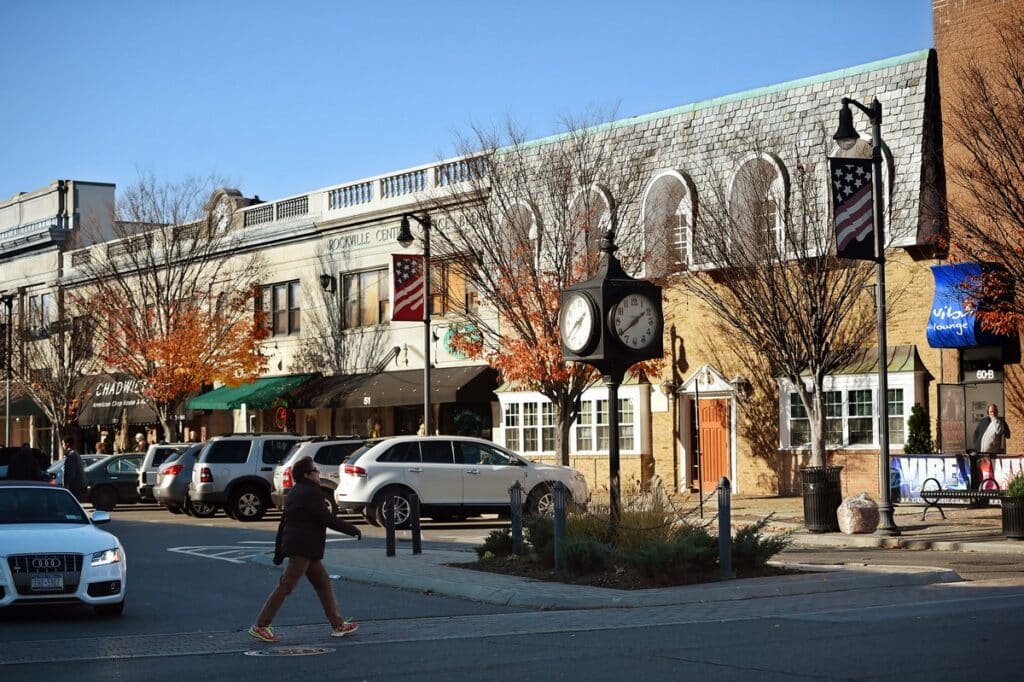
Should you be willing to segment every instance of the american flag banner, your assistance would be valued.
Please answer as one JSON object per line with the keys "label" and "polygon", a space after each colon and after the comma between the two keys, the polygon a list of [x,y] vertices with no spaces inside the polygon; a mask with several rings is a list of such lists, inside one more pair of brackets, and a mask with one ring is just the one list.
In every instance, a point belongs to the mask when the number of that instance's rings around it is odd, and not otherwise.
{"label": "american flag banner", "polygon": [[393,254],[393,285],[394,299],[392,315],[392,321],[424,321],[426,290],[424,276],[423,255]]}
{"label": "american flag banner", "polygon": [[875,246],[873,217],[874,209],[871,159],[829,158],[829,165],[837,250],[837,256],[841,258],[869,260],[875,260]]}

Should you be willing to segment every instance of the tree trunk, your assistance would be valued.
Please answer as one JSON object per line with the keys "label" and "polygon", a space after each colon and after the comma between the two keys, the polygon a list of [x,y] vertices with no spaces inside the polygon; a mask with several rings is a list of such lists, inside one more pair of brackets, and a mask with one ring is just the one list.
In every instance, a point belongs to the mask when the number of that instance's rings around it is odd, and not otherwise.
{"label": "tree trunk", "polygon": [[556,453],[558,462],[564,466],[568,466],[570,462],[570,430],[571,424],[566,419],[567,411],[561,403],[556,403],[556,421],[558,434],[557,449]]}
{"label": "tree trunk", "polygon": [[811,435],[811,466],[823,466],[827,465],[826,454],[826,434],[823,386],[816,385],[810,395],[812,409],[808,411]]}

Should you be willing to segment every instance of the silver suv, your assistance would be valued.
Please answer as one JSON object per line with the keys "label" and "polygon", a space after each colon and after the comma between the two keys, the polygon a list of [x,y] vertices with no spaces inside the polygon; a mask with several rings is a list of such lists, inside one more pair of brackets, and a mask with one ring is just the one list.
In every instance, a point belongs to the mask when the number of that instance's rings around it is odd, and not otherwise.
{"label": "silver suv", "polygon": [[240,521],[259,521],[272,504],[271,495],[274,469],[282,460],[295,443],[305,438],[297,434],[278,433],[231,434],[212,438],[203,448],[193,469],[188,495],[194,503],[223,506],[226,514]]}
{"label": "silver suv", "polygon": [[334,496],[340,511],[361,512],[366,520],[373,525],[383,525],[383,502],[389,494],[395,496],[396,526],[405,528],[409,523],[409,495],[415,492],[420,498],[422,515],[438,520],[452,520],[474,514],[489,513],[508,514],[510,504],[509,490],[516,481],[524,487],[526,510],[534,515],[550,513],[553,503],[553,485],[560,480],[567,488],[571,502],[581,506],[586,504],[589,496],[586,482],[582,473],[570,467],[532,462],[489,441],[477,438],[454,436],[400,436],[382,440],[356,452],[341,467],[341,476]]}
{"label": "silver suv", "polygon": [[140,500],[150,502],[155,501],[153,491],[160,468],[171,456],[184,450],[189,447],[190,443],[160,443],[149,446],[139,471],[137,489]]}
{"label": "silver suv", "polygon": [[283,508],[287,496],[294,485],[291,468],[300,458],[311,457],[320,471],[319,482],[326,503],[330,506],[332,513],[337,514],[337,507],[334,498],[334,492],[338,485],[340,465],[354,452],[366,444],[369,440],[356,436],[344,436],[328,437],[324,436],[307,442],[295,444],[280,466],[274,470],[272,500],[275,506]]}

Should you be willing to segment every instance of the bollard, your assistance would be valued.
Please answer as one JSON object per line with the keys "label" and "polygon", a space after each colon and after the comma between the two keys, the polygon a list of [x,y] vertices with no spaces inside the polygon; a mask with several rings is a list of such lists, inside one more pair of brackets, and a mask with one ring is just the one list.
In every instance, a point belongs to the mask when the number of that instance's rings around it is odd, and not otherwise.
{"label": "bollard", "polygon": [[730,483],[727,477],[722,477],[717,487],[718,495],[719,558],[720,568],[722,576],[728,578],[734,577],[732,566],[731,515],[731,500]]}
{"label": "bollard", "polygon": [[421,529],[420,518],[420,502],[417,494],[413,493],[408,497],[410,508],[410,520],[412,540],[412,553],[415,555],[422,554]]}
{"label": "bollard", "polygon": [[512,552],[514,556],[523,556],[523,487],[521,482],[517,481],[509,488],[510,500],[510,508]]}
{"label": "bollard", "polygon": [[384,512],[386,535],[386,556],[391,557],[396,556],[395,509],[395,500],[394,496],[389,494],[385,497],[384,506]]}
{"label": "bollard", "polygon": [[561,562],[562,546],[565,534],[566,518],[566,512],[564,484],[560,482],[556,482],[554,488],[554,566],[555,570],[561,570]]}

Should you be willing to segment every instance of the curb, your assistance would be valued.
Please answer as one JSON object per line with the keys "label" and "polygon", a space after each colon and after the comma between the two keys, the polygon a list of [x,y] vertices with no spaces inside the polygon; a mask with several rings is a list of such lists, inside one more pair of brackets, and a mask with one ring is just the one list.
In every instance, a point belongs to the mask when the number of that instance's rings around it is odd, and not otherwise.
{"label": "curb", "polygon": [[[955,571],[921,567],[865,567],[827,566],[780,562],[774,564],[807,571],[799,575],[758,578],[705,584],[631,591],[548,582],[445,566],[440,564],[472,558],[468,552],[428,551],[416,558],[411,555],[385,559],[373,559],[374,563],[395,562],[388,566],[367,566],[325,557],[329,572],[354,581],[508,606],[542,610],[629,608],[731,601],[867,589],[959,582],[961,578]],[[266,565],[274,565],[268,556],[256,556],[251,561]]]}

